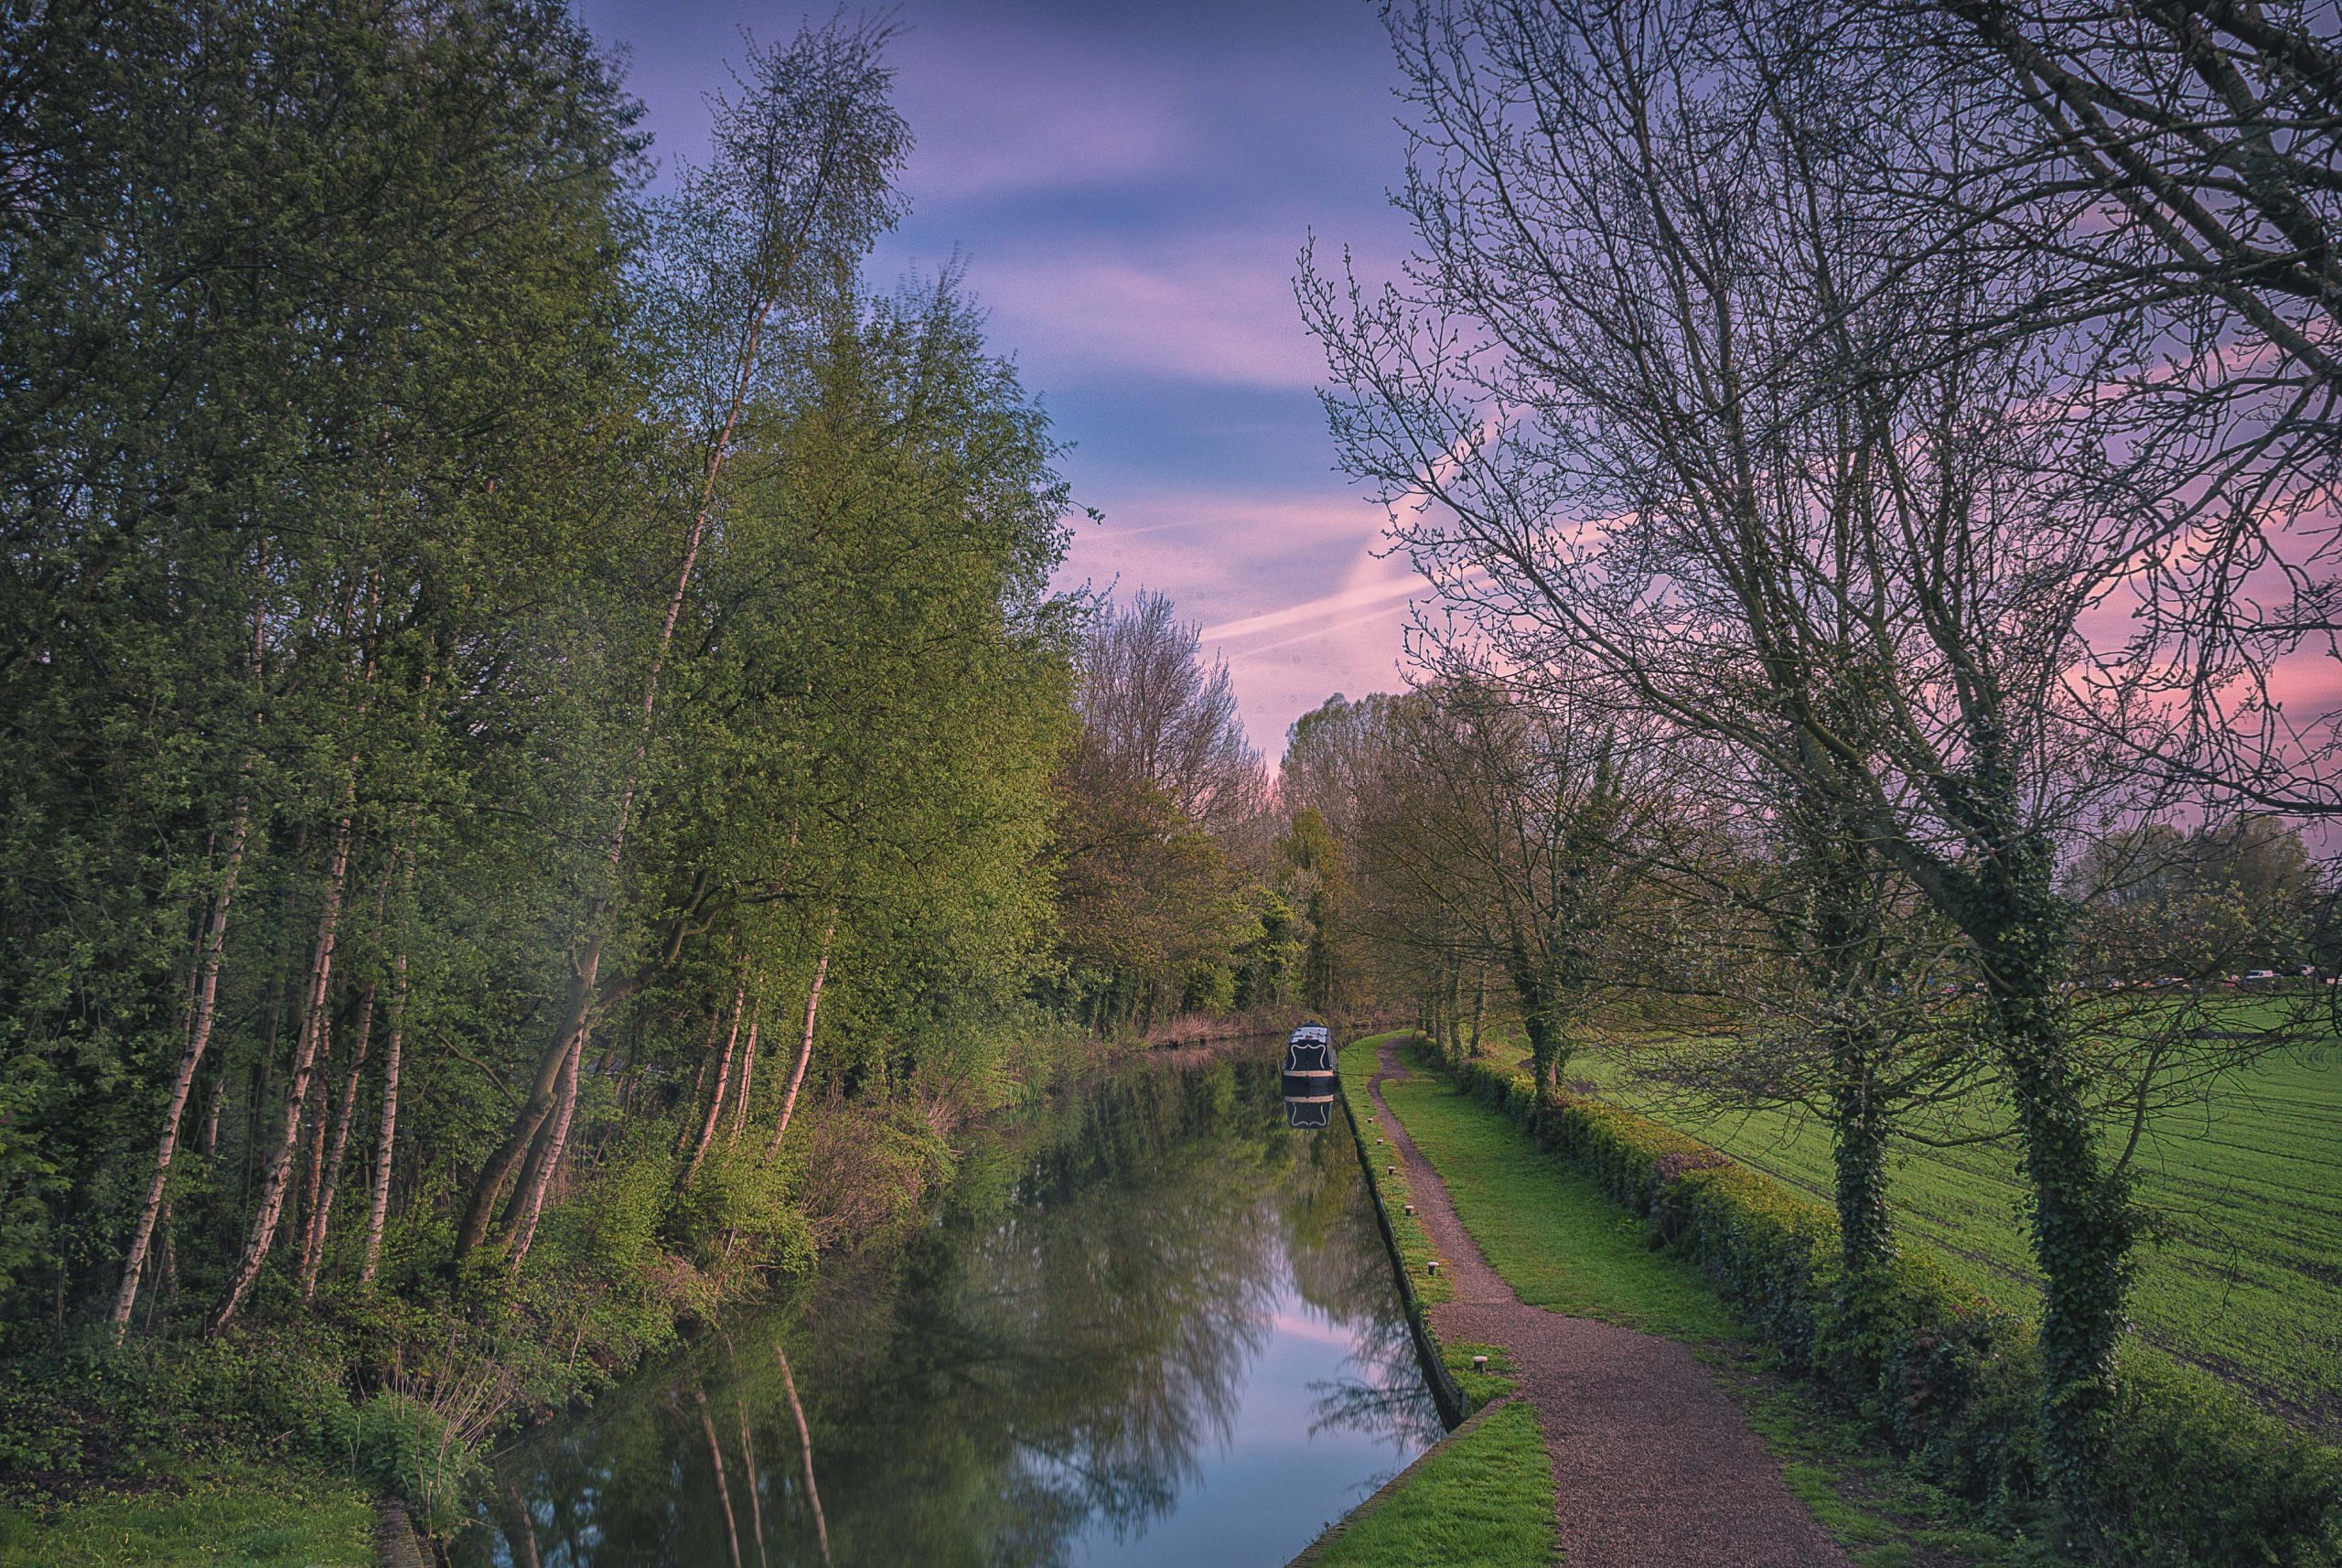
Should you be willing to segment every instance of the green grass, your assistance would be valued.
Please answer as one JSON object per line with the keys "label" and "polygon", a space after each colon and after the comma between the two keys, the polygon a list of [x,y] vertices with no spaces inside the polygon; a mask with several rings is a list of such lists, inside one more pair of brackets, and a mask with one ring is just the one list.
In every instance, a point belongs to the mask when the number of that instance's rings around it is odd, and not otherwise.
{"label": "green grass", "polygon": [[2037,1542],[1996,1534],[1973,1525],[1969,1509],[1899,1463],[1861,1422],[1822,1405],[1802,1387],[1738,1364],[1720,1364],[1710,1357],[1710,1365],[1766,1445],[1783,1462],[1784,1481],[1862,1568],[1904,1568],[1904,1564],[1953,1561],[2013,1568],[2051,1568],[2066,1561]]}
{"label": "green grass", "polygon": [[1450,1276],[1430,1274],[1426,1267],[1434,1253],[1427,1235],[1418,1219],[1407,1214],[1406,1208],[1413,1200],[1404,1166],[1397,1159],[1395,1152],[1385,1141],[1367,1087],[1376,1066],[1375,1048],[1382,1039],[1404,1037],[1397,1033],[1361,1039],[1341,1049],[1336,1060],[1344,1092],[1371,1159],[1370,1176],[1384,1202],[1402,1260],[1417,1297],[1426,1306],[1452,1298]]}
{"label": "green grass", "polygon": [[1445,1444],[1405,1485],[1328,1541],[1318,1560],[1321,1568],[1413,1568],[1429,1563],[1490,1568],[1546,1568],[1557,1556],[1552,1476],[1532,1409],[1517,1401],[1490,1412],[1477,1428]]}
{"label": "green grass", "polygon": [[[1465,1399],[1466,1413],[1475,1412],[1515,1389],[1516,1380],[1510,1375],[1514,1369],[1509,1352],[1498,1346],[1463,1341],[1437,1341],[1442,1359]],[[1470,1362],[1476,1354],[1487,1358],[1486,1367],[1476,1369]]]}
{"label": "green grass", "polygon": [[[2220,1084],[2208,1101],[2155,1116],[2134,1160],[2137,1197],[2152,1217],[2153,1235],[2140,1247],[2133,1314],[2140,1335],[2155,1347],[2225,1377],[2294,1416],[2329,1432],[2342,1430],[2342,1047],[2301,1047],[2243,1070]],[[1890,1188],[1901,1236],[1933,1250],[1957,1275],[2014,1310],[2037,1310],[2037,1278],[2021,1214],[2025,1193],[2013,1148],[1985,1145],[1939,1150],[1906,1144],[1891,1162]],[[1575,1058],[1567,1070],[1787,1184],[1829,1200],[1832,1153],[1827,1127],[1801,1113],[1768,1110],[1706,1119],[1643,1101],[1624,1088],[1625,1064],[1614,1051]]]}
{"label": "green grass", "polygon": [[[1594,1182],[1551,1159],[1502,1117],[1418,1067],[1408,1079],[1381,1084],[1383,1098],[1443,1176],[1456,1214],[1488,1260],[1525,1302],[1571,1316],[1596,1318],[1693,1342],[1735,1337],[1738,1332],[1724,1306],[1690,1264],[1649,1250],[1640,1222],[1609,1203]],[[1344,1062],[1363,1050],[1371,1063],[1371,1042],[1360,1042],[1343,1052]]]}
{"label": "green grass", "polygon": [[366,1494],[345,1483],[273,1473],[234,1471],[194,1478],[181,1491],[96,1497],[38,1514],[0,1508],[0,1568],[192,1568],[233,1564],[240,1568],[370,1568],[374,1563],[374,1507]]}

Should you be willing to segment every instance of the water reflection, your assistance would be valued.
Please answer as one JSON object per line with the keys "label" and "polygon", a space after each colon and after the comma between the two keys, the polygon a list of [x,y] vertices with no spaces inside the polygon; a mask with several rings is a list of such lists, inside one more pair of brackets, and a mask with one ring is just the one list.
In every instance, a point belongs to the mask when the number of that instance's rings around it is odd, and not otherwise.
{"label": "water reflection", "polygon": [[682,1364],[602,1402],[589,1420],[544,1434],[500,1459],[497,1506],[460,1544],[458,1562],[533,1568],[670,1564],[897,1564],[1278,1563],[1438,1435],[1352,1151],[1338,1136],[1292,1133],[1272,1061],[1186,1071],[1134,1069],[1050,1108],[1008,1139],[972,1150],[940,1216],[914,1240],[883,1253],[828,1262],[811,1298],[768,1324],[736,1326]]}
{"label": "water reflection", "polygon": [[1284,1101],[1288,1128],[1297,1130],[1321,1130],[1331,1126],[1333,1101],[1332,1096],[1286,1096]]}

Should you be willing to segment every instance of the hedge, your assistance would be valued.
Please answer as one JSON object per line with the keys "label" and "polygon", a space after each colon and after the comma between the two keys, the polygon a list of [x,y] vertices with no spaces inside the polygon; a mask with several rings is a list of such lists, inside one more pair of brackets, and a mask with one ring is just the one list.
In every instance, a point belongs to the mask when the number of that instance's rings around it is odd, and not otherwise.
{"label": "hedge", "polygon": [[[1928,1256],[1898,1256],[1867,1346],[1855,1347],[1838,1325],[1838,1237],[1835,1213],[1681,1133],[1598,1099],[1560,1093],[1540,1101],[1527,1073],[1476,1061],[1445,1069],[1460,1088],[1499,1109],[1646,1223],[1651,1241],[1690,1260],[1712,1281],[1752,1335],[1875,1422],[1885,1438],[1939,1482],[2019,1518],[2033,1513],[2044,1494],[2036,1448],[2040,1383],[2035,1333],[2028,1322],[1960,1283]],[[2342,1454],[2261,1411],[2234,1389],[2135,1344],[2123,1352],[2115,1446],[2100,1490],[2095,1552],[2106,1561],[2140,1565],[2342,1564]]]}

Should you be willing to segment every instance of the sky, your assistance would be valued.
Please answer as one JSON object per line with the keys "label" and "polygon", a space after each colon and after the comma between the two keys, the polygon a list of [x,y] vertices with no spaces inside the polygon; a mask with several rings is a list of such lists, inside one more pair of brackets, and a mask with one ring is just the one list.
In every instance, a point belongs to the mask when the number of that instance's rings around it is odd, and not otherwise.
{"label": "sky", "polygon": [[[1404,166],[1391,51],[1371,0],[911,0],[894,7],[897,101],[918,140],[902,185],[912,212],[873,259],[868,280],[879,288],[960,260],[997,351],[1011,357],[1071,448],[1064,465],[1078,503],[1103,512],[1102,525],[1080,521],[1061,584],[1166,592],[1229,664],[1252,744],[1274,761],[1291,721],[1331,694],[1393,690],[1412,571],[1379,553],[1384,517],[1339,475],[1316,395],[1324,361],[1300,326],[1291,285],[1305,241],[1352,250],[1369,276],[1394,271],[1408,235],[1385,199]],[[747,27],[760,42],[784,42],[809,13],[751,0],[578,0],[584,21],[630,55],[627,74],[662,167],[704,152],[710,90],[724,83]]]}

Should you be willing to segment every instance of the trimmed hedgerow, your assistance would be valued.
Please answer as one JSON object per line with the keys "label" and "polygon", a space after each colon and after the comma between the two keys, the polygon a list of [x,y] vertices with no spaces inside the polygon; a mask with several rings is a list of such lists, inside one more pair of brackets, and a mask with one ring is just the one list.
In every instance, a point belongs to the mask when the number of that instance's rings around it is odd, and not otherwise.
{"label": "trimmed hedgerow", "polygon": [[[1963,1285],[1922,1253],[1899,1256],[1858,1344],[1838,1320],[1838,1243],[1835,1214],[1681,1133],[1602,1101],[1564,1093],[1540,1100],[1527,1073],[1475,1061],[1444,1069],[1467,1091],[1499,1109],[1646,1224],[1652,1244],[1684,1255],[1711,1280],[1751,1333],[1863,1412],[1939,1482],[1970,1497],[2029,1514],[2044,1494],[2039,1449],[2040,1367],[2032,1325]],[[2100,1485],[2095,1550],[2107,1561],[2169,1568],[2190,1564],[2342,1564],[2342,1454],[2262,1412],[2235,1390],[2136,1344],[2122,1358],[2116,1448]]]}

